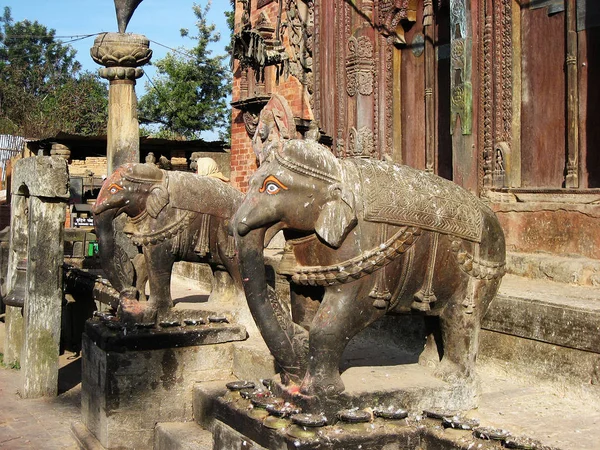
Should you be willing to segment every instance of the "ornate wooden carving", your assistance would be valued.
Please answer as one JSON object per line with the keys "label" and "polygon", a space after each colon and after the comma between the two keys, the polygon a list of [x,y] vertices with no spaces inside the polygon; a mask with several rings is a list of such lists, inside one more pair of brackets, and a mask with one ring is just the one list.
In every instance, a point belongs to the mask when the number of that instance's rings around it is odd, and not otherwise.
{"label": "ornate wooden carving", "polygon": [[311,109],[314,105],[312,100],[314,89],[313,64],[314,32],[314,17],[315,11],[314,2],[309,0],[287,0],[286,7],[286,27],[292,52],[290,60],[290,73],[296,77],[306,88],[311,102]]}
{"label": "ornate wooden carving", "polygon": [[352,157],[357,157],[370,158],[377,157],[377,152],[374,146],[374,139],[372,130],[366,127],[364,127],[358,130],[356,128],[352,127],[350,131],[348,141],[347,156]]}
{"label": "ornate wooden carving", "polygon": [[511,151],[513,136],[512,130],[513,114],[513,104],[512,5],[511,0],[502,0],[494,1],[486,0],[482,6],[483,39],[480,62],[482,68],[481,77],[480,101],[481,107],[483,156],[483,175],[482,184],[484,188],[501,188],[507,184],[505,163],[506,157]]}
{"label": "ornate wooden carving", "polygon": [[482,123],[483,159],[483,188],[491,188],[493,184],[492,180],[493,162],[493,138],[492,123],[493,119],[492,94],[492,38],[493,32],[492,21],[492,17],[489,13],[490,9],[489,0],[482,9],[482,15],[484,18],[483,46],[482,47],[482,65],[483,69],[482,74],[481,90],[480,94],[482,106],[481,110],[483,117]]}
{"label": "ornate wooden carving", "polygon": [[259,9],[271,3],[276,0],[257,0],[257,8],[259,8]]}
{"label": "ornate wooden carving", "polygon": [[462,134],[471,134],[472,130],[472,95],[471,72],[471,54],[472,38],[469,31],[470,25],[468,19],[469,15],[469,11],[466,0],[450,0],[451,46],[451,131],[452,133],[456,121],[460,119]]}
{"label": "ornate wooden carving", "polygon": [[373,44],[368,37],[364,36],[357,37],[351,36],[348,42],[348,55],[346,64],[347,72],[347,81],[346,88],[348,95],[352,97],[359,93],[362,95],[371,95],[374,89],[373,56]]}
{"label": "ornate wooden carving", "polygon": [[435,169],[435,104],[434,100],[435,72],[435,50],[433,44],[434,39],[433,20],[432,0],[424,0],[423,29],[425,37],[425,131],[425,171],[433,173]]}
{"label": "ornate wooden carving", "polygon": [[567,97],[567,153],[566,170],[565,187],[570,188],[575,188],[579,187],[579,142],[578,138],[579,130],[578,121],[579,123],[578,111],[579,107],[578,96],[578,79],[577,56],[578,52],[577,33],[577,23],[576,0],[566,0],[566,53]]}

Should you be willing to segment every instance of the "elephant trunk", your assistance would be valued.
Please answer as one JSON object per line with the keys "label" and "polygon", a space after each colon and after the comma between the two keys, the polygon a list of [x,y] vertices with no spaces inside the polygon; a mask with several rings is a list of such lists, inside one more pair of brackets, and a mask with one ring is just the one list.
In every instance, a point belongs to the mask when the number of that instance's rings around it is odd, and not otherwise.
{"label": "elephant trunk", "polygon": [[[239,254],[240,268],[243,286],[250,311],[270,351],[288,379],[283,382],[290,380],[297,383],[301,382],[306,367],[307,335],[306,331],[293,323],[289,311],[280,303],[274,290],[267,284],[264,260],[264,246],[265,228],[250,231],[244,230],[244,236],[240,235],[238,226],[235,230],[236,242]],[[239,225],[235,219],[234,224]]]}
{"label": "elephant trunk", "polygon": [[129,259],[123,250],[116,244],[114,222],[116,214],[116,209],[110,209],[94,215],[94,224],[99,246],[98,250],[101,264],[106,277],[114,288],[119,292],[123,292],[126,288],[131,288],[133,284],[133,267]]}

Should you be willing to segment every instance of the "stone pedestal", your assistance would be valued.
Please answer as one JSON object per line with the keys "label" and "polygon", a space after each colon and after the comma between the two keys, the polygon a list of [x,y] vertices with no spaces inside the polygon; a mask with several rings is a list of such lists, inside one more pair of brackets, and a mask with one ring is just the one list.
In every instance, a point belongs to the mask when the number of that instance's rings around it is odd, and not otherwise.
{"label": "stone pedestal", "polygon": [[[302,401],[297,397],[285,395],[280,384],[272,381],[270,385],[273,397],[254,404],[252,399],[245,398],[238,392],[229,392],[215,401],[214,450],[228,450],[233,448],[272,449],[312,449],[323,448],[340,449],[361,448],[373,450],[382,450],[406,448],[420,448],[424,438],[433,430],[440,427],[441,416],[436,423],[424,418],[423,411],[427,410],[447,417],[464,413],[471,408],[475,393],[474,387],[450,385],[434,377],[428,369],[414,364],[396,366],[366,367],[353,367],[344,372],[342,377],[347,389],[342,394],[325,402],[321,411],[327,415],[328,425],[319,427],[298,426],[289,418],[280,418],[268,412],[261,404],[265,402],[287,401],[303,410]],[[339,412],[352,409],[370,412],[379,411],[391,412],[403,409],[410,413],[407,418],[383,418],[373,414],[363,423],[351,423],[339,419]],[[460,448],[456,447],[435,447],[431,448]],[[427,425],[434,425],[430,430]]]}
{"label": "stone pedestal", "polygon": [[140,163],[139,144],[139,126],[137,114],[137,101],[134,88],[137,81],[143,74],[142,66],[150,61],[153,52],[149,48],[149,41],[145,36],[128,33],[103,33],[97,37],[91,50],[91,55],[95,62],[105,67],[99,71],[99,75],[109,81],[109,107],[107,131],[107,174],[111,174],[115,168],[126,163]]}
{"label": "stone pedestal", "polygon": [[[153,449],[154,428],[157,422],[192,421],[193,386],[196,382],[231,379],[233,366],[232,343],[246,339],[246,330],[243,326],[220,323],[152,329],[123,329],[112,323],[104,323],[95,319],[87,322],[83,342],[82,387],[82,422],[105,449]],[[174,320],[193,319],[201,317],[208,323],[209,312],[195,311],[178,311]]]}

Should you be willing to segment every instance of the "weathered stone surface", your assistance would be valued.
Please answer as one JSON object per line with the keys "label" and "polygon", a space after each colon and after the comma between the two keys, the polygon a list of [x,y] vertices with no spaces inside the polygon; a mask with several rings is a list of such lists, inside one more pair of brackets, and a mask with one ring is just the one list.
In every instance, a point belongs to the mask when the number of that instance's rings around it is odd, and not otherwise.
{"label": "weathered stone surface", "polygon": [[44,201],[39,197],[31,197],[29,201],[29,235],[27,277],[27,295],[23,312],[25,329],[23,348],[21,358],[23,381],[23,388],[21,395],[25,398],[33,398],[41,396],[55,396],[58,391],[58,363],[61,322],[62,290],[63,236],[65,213],[65,206],[64,202]]}
{"label": "weathered stone surface", "polygon": [[495,331],[566,347],[600,353],[600,307],[590,308],[566,299],[562,304],[558,304],[529,298],[520,298],[497,296],[484,320],[483,328]]}
{"label": "weathered stone surface", "polygon": [[214,450],[242,449],[263,450],[267,450],[266,448],[258,444],[234,429],[230,427],[222,422],[217,422],[213,431],[214,441]]}
{"label": "weathered stone surface", "polygon": [[6,337],[4,341],[4,363],[8,365],[12,365],[20,362],[23,339],[24,327],[23,323],[22,308],[7,306],[5,316],[6,332]]}
{"label": "weathered stone surface", "polygon": [[[600,354],[592,352],[563,347],[557,345],[488,330],[482,330],[481,337],[480,363],[492,362],[501,363],[505,369],[516,374],[527,374],[549,382],[555,382],[563,386],[569,385],[575,389],[592,388],[596,391],[600,391]],[[594,396],[598,396],[599,392],[595,392]]]}
{"label": "weathered stone surface", "polygon": [[195,422],[207,430],[211,430],[214,420],[214,403],[217,398],[223,395],[227,392],[226,384],[230,381],[235,381],[232,376],[231,380],[226,380],[212,381],[196,383],[194,387],[193,398],[193,404],[194,418]]}
{"label": "weathered stone surface", "polygon": [[497,203],[491,205],[495,212],[505,232],[507,251],[528,253],[545,252],[560,255],[574,255],[600,260],[600,207],[596,204],[571,204],[562,202],[531,202]]}
{"label": "weathered stone surface", "polygon": [[[127,329],[121,328],[112,329],[106,327],[104,323],[97,321],[87,321],[86,326],[86,332],[89,338],[93,340],[95,345],[107,352],[120,352],[165,349],[201,345],[218,344],[246,339],[246,333],[245,328],[239,325],[232,325],[225,323],[209,323],[209,314],[203,311],[188,311],[178,314],[182,311],[173,311],[169,317],[169,321],[179,321],[182,326],[162,328],[144,329],[131,328]],[[188,319],[196,320],[203,319],[206,324],[197,326],[185,326],[183,321]]]}
{"label": "weathered stone surface", "polygon": [[233,373],[239,380],[248,380],[258,382],[262,379],[273,378],[276,372],[275,360],[268,350],[261,338],[256,340],[237,343],[233,344]]}
{"label": "weathered stone surface", "polygon": [[[14,300],[13,305],[24,304],[22,321],[18,316],[21,312],[11,311],[6,318],[10,337],[7,341],[6,348],[9,362],[20,361],[23,384],[20,394],[26,398],[57,395],[58,363],[61,322],[63,248],[65,212],[65,203],[69,196],[67,163],[63,158],[39,156],[18,160],[13,170],[12,186],[11,239],[7,278],[8,296]],[[26,266],[26,277],[17,270],[17,265]]]}
{"label": "weathered stone surface", "polygon": [[198,425],[194,423],[160,423],[156,426],[154,446],[154,450],[213,450],[213,437],[211,432],[203,429]]}
{"label": "weathered stone surface", "polygon": [[[12,194],[26,195],[36,197],[55,197],[65,199],[69,198],[67,163],[63,158],[56,156],[44,157],[46,156],[37,156],[39,157],[24,158],[17,161],[13,170],[12,181]],[[22,191],[24,187],[27,191]]]}
{"label": "weathered stone surface", "polygon": [[[232,377],[232,343],[208,345],[194,345],[188,342],[187,346],[164,348],[161,344],[161,339],[149,339],[150,343],[143,344],[143,334],[136,337],[140,350],[131,350],[133,341],[129,335],[117,330],[111,335],[109,331],[101,332],[98,324],[88,327],[91,336],[98,338],[102,345],[97,345],[88,334],[84,334],[83,341],[82,386],[82,421],[106,449],[126,448],[149,449],[153,444],[153,430],[157,422],[180,421],[192,421],[193,386],[198,381],[227,380]],[[208,331],[213,327],[213,336],[205,339],[204,343],[211,343],[223,337],[214,324],[206,327]],[[157,336],[168,338],[168,334],[185,333],[174,329],[169,332],[157,332]],[[235,337],[245,336],[244,328],[240,329]],[[180,338],[181,345],[187,342],[187,338]],[[224,323],[221,328],[235,328]],[[107,351],[101,347],[112,349]]]}
{"label": "weathered stone surface", "polygon": [[600,261],[596,259],[577,257],[560,256],[542,253],[511,253],[507,253],[507,271],[512,274],[518,276],[555,282],[595,287],[600,286]]}

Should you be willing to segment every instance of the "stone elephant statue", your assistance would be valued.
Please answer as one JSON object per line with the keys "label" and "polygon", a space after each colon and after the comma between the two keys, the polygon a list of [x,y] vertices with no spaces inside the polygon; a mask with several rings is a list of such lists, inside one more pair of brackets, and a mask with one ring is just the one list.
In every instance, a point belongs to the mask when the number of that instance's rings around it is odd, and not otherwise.
{"label": "stone elephant statue", "polygon": [[[173,305],[170,288],[171,274],[174,262],[181,260],[208,263],[221,280],[217,279],[217,287],[210,296],[220,295],[243,296],[233,236],[228,233],[229,221],[241,201],[242,193],[217,178],[199,176],[192,173],[160,170],[153,164],[127,164],[120,167],[104,181],[93,210],[101,263],[108,279],[121,294],[120,303],[120,317],[127,322],[154,322],[164,316]],[[142,250],[148,277],[150,296],[148,302],[137,302],[136,289],[126,283],[122,273],[124,264],[116,253],[114,222],[122,213],[128,217],[123,232]]]}
{"label": "stone elephant statue", "polygon": [[[424,315],[428,334],[419,362],[434,368],[436,375],[449,382],[464,383],[473,380],[481,321],[500,284],[505,264],[505,244],[503,232],[493,212],[477,198],[457,185],[440,177],[405,166],[369,159],[338,159],[325,147],[312,140],[282,140],[265,146],[260,167],[251,177],[247,194],[232,220],[240,261],[240,267],[248,305],[266,343],[283,371],[282,378],[290,393],[300,398],[326,398],[340,393],[345,389],[338,369],[342,354],[350,339],[378,319],[388,313],[413,313]],[[291,284],[291,314],[285,314],[265,280],[263,250],[270,238],[283,229],[287,245],[278,271],[288,276]]]}

